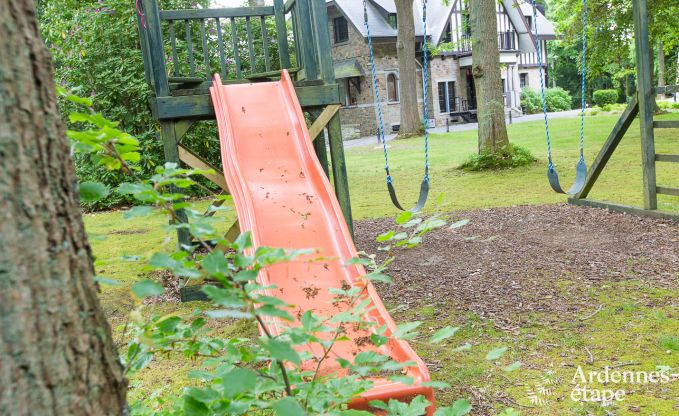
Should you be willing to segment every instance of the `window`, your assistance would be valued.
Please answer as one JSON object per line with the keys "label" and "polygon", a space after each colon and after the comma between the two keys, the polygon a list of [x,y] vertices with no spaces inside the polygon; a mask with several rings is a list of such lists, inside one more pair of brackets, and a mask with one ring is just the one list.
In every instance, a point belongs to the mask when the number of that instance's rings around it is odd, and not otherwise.
{"label": "window", "polygon": [[397,28],[397,24],[398,20],[397,19],[397,14],[393,13],[390,13],[388,16],[388,20],[391,27],[395,29]]}
{"label": "window", "polygon": [[448,81],[446,82],[439,82],[438,85],[439,113],[450,113],[456,111],[455,94],[455,81]]}
{"label": "window", "polygon": [[468,36],[467,37],[471,36],[471,26],[470,15],[468,10],[463,10],[462,13],[462,23],[464,36]]}
{"label": "window", "polygon": [[358,96],[360,84],[360,78],[346,78],[343,84],[345,96],[345,106],[356,106],[358,103]]}
{"label": "window", "polygon": [[447,43],[452,41],[452,32],[451,23],[449,20],[444,31],[444,35],[442,41],[443,42]]}
{"label": "window", "polygon": [[333,18],[334,36],[335,43],[347,42],[349,38],[348,29],[348,24],[346,18],[342,17]]}
{"label": "window", "polygon": [[396,75],[394,73],[390,73],[387,77],[387,94],[389,102],[398,102],[399,98],[398,83]]}
{"label": "window", "polygon": [[532,31],[533,31],[533,29],[532,16],[526,16],[526,18],[529,30]]}
{"label": "window", "polygon": [[520,88],[522,89],[528,86],[528,82],[527,73],[521,73],[520,75],[519,73],[520,81]]}

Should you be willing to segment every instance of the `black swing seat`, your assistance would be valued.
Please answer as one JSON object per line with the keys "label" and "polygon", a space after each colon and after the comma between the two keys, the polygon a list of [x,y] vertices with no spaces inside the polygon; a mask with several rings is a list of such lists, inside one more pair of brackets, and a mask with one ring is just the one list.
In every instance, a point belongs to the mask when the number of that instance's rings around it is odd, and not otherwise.
{"label": "black swing seat", "polygon": [[402,211],[409,211],[413,213],[416,213],[422,210],[427,200],[429,189],[429,182],[428,178],[424,178],[421,184],[418,200],[415,206],[408,210],[404,209],[400,203],[397,197],[395,189],[392,182],[390,181],[387,182],[388,191],[392,202],[395,207]]}
{"label": "black swing seat", "polygon": [[584,158],[581,158],[576,166],[576,177],[574,182],[568,191],[564,191],[560,184],[558,174],[555,167],[551,166],[548,170],[548,178],[550,185],[555,192],[573,196],[581,192],[584,187],[587,176],[588,169]]}

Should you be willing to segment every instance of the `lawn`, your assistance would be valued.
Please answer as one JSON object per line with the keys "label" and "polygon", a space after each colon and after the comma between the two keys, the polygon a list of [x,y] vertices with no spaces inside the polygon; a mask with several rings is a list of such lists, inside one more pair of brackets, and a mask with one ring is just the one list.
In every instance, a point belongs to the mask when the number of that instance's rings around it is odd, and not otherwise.
{"label": "lawn", "polygon": [[[549,395],[557,398],[542,406],[528,402],[526,390],[553,374],[551,367],[562,377],[569,373],[563,370],[562,363],[571,364],[586,344],[596,349],[596,357],[615,357],[621,362],[637,362],[645,367],[663,364],[679,367],[679,324],[676,301],[679,297],[678,288],[660,288],[649,285],[640,277],[623,285],[595,284],[588,294],[602,308],[587,320],[559,321],[559,317],[534,314],[519,328],[502,328],[476,314],[443,318],[435,312],[440,305],[418,304],[409,309],[397,308],[393,314],[397,321],[419,319],[428,327],[454,324],[463,327],[453,343],[470,340],[474,348],[463,354],[451,354],[449,349],[414,343],[415,350],[427,361],[445,358],[433,377],[449,382],[454,387],[439,394],[440,401],[445,404],[462,395],[484,404],[485,412],[511,405],[525,414],[607,414],[600,406],[577,406],[567,399],[569,380]],[[443,194],[442,211],[474,210],[487,208],[562,203],[566,197],[552,193],[547,182],[543,122],[529,122],[509,126],[510,141],[529,149],[540,159],[535,165],[498,172],[466,173],[455,169],[476,147],[475,131],[432,135],[430,146],[431,201],[426,210],[433,210],[436,196]],[[101,300],[113,326],[119,345],[123,345],[121,333],[130,311],[137,306],[128,289],[136,281],[148,275],[143,259],[166,246],[169,250],[175,243],[163,227],[165,219],[158,215],[142,219],[124,220],[121,210],[84,215],[95,257],[97,273],[120,281],[122,286],[103,286]],[[384,180],[384,162],[380,146],[351,149],[346,154],[354,219],[361,219],[389,217],[397,213],[389,201]],[[642,204],[639,125],[634,123],[589,197],[633,205]],[[401,202],[415,202],[423,170],[423,150],[422,139],[395,140],[389,144],[391,170]],[[172,357],[155,364],[132,380],[131,397],[143,397],[159,389],[172,394],[188,384],[186,373],[197,366],[178,357]],[[554,119],[551,124],[555,162],[563,182],[572,180],[578,155],[579,118]],[[679,413],[679,390],[676,382],[669,387],[641,387],[634,393],[634,406],[623,405],[610,410],[618,414],[651,414],[666,415]],[[593,160],[618,116],[598,115],[586,118],[586,156],[589,163]],[[502,364],[518,361],[523,363],[522,371],[506,372],[482,358],[488,350],[499,345],[509,346],[509,352]],[[679,137],[674,129],[656,130],[656,153],[677,153]],[[190,313],[199,303],[160,303],[143,306],[145,313]],[[658,185],[679,186],[679,165],[657,163]],[[211,327],[225,334],[254,335],[257,329],[249,325],[227,325],[213,321]],[[666,210],[679,210],[679,198],[659,196],[659,207]],[[563,293],[572,293],[577,276],[559,282]],[[227,226],[234,217],[233,212],[222,212],[215,218]],[[679,113],[663,114],[659,119],[679,119]],[[195,206],[205,208],[209,201],[196,201]]]}

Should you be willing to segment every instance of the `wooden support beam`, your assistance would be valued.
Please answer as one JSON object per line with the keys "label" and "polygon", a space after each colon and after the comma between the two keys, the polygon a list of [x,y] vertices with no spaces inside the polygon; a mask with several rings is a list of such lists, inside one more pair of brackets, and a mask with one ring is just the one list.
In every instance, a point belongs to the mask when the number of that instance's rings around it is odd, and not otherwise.
{"label": "wooden support beam", "polygon": [[264,16],[269,16],[274,15],[274,8],[271,6],[260,6],[258,7],[245,7],[223,8],[192,9],[172,10],[164,10],[160,11],[160,19],[165,20],[203,19],[212,18],[241,17]]}
{"label": "wooden support beam", "polygon": [[577,194],[574,198],[585,198],[591,190],[601,173],[638,113],[638,102],[635,96],[623,112],[596,158],[590,167],[585,184],[581,192]]}
{"label": "wooden support beam", "polygon": [[325,127],[341,107],[339,104],[334,104],[326,107],[318,116],[314,121],[309,130],[309,134],[312,140],[316,140],[316,137],[320,135]]}
{"label": "wooden support beam", "polygon": [[[311,128],[309,129],[310,135],[315,152],[318,159],[321,165],[325,175],[330,179],[328,154],[327,149],[327,142],[321,126],[321,129],[316,132],[312,132]],[[314,119],[317,120],[321,114],[322,110],[315,108],[308,111]]]}
{"label": "wooden support beam", "polygon": [[643,180],[644,208],[650,210],[657,209],[656,181],[653,115],[655,100],[655,89],[652,84],[652,77],[653,69],[650,64],[653,50],[649,42],[649,31],[647,5],[647,0],[633,0],[633,12],[635,35],[635,41],[637,76],[637,93],[639,104],[639,111]]}
{"label": "wooden support beam", "polygon": [[679,155],[667,154],[656,154],[655,156],[655,160],[659,162],[670,162],[679,163]]}
{"label": "wooden support beam", "polygon": [[[179,164],[180,160],[178,152],[179,145],[177,140],[175,122],[171,121],[164,121],[160,123],[161,127],[161,132],[160,132],[163,143],[165,161]],[[190,244],[191,240],[190,231],[186,228],[181,228],[177,230],[178,242],[178,247],[181,248]],[[188,223],[188,219],[185,210],[181,209],[176,212],[177,221],[181,223]],[[180,189],[174,186],[170,186],[170,192],[181,193]]]}
{"label": "wooden support beam", "polygon": [[679,120],[661,120],[657,121],[653,121],[653,127],[656,128],[679,128]]}
{"label": "wooden support beam", "polygon": [[353,219],[351,210],[350,195],[344,153],[344,144],[342,139],[342,135],[339,115],[337,112],[328,124],[328,136],[331,159],[331,166],[335,192],[352,237],[354,236],[353,229]]}
{"label": "wooden support beam", "polygon": [[676,221],[679,221],[679,213],[657,210],[648,210],[638,207],[624,205],[615,203],[595,201],[586,199],[580,199],[570,198],[568,201],[570,204],[605,209],[612,211],[621,212],[641,216],[662,219],[668,219]]}
{"label": "wooden support beam", "polygon": [[670,187],[658,186],[656,188],[656,192],[659,194],[675,196],[679,196],[679,188]]}
{"label": "wooden support beam", "polygon": [[221,171],[184,146],[180,145],[178,147],[178,152],[180,160],[192,168],[203,170],[212,170],[216,173],[207,173],[202,175],[218,186],[227,194],[229,194],[228,186]]}
{"label": "wooden support beam", "polygon": [[[152,111],[154,118],[158,120],[181,119],[214,119],[214,111],[209,94],[205,94],[178,96],[160,96],[151,100]],[[340,103],[339,92],[339,86],[336,84],[325,84],[327,85],[296,87],[295,90],[302,107],[317,107]]]}

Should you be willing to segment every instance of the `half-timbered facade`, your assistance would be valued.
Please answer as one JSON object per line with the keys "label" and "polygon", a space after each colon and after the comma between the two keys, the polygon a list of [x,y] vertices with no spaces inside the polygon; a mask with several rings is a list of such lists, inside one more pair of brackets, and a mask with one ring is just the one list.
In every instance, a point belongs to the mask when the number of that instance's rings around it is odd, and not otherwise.
{"label": "half-timbered facade", "polygon": [[[446,6],[440,1],[429,1],[427,5],[427,39],[435,53],[430,60],[430,123],[441,125],[447,121],[469,121],[475,118],[476,101],[474,83],[471,71],[471,28],[469,18],[468,0],[450,0]],[[374,102],[362,1],[354,0],[327,0],[330,36],[336,76],[342,87],[346,105],[341,109],[346,138],[373,134],[375,129]],[[546,65],[544,75],[548,79],[547,60],[548,41],[555,38],[553,26],[540,10],[534,22],[532,7],[522,0],[503,0],[497,3],[498,46],[500,57],[506,111],[512,111],[515,115],[521,112],[520,93],[522,88],[538,89],[540,85],[536,40],[533,34],[536,25],[541,38],[542,63]],[[368,20],[373,41],[380,99],[387,129],[395,129],[400,119],[399,80],[396,45],[398,20],[393,0],[368,0]],[[422,112],[421,64],[424,29],[422,22],[422,0],[414,0],[415,31],[418,54],[418,93],[420,108]]]}

